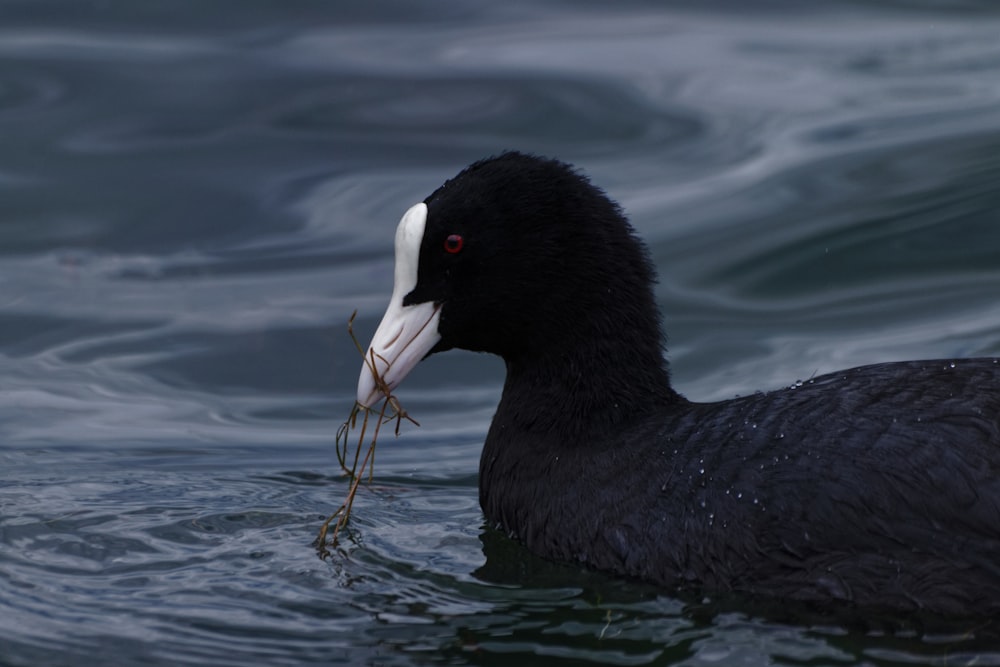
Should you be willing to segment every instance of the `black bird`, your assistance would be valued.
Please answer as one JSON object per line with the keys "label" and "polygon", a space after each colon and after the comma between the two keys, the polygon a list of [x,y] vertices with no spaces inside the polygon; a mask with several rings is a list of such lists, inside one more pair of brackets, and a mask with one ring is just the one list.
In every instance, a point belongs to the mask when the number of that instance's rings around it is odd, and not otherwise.
{"label": "black bird", "polygon": [[[648,253],[618,206],[572,167],[559,161],[511,152],[474,163],[405,213],[396,233],[395,284],[391,302],[370,346],[391,391],[424,356],[453,348],[494,353],[506,361],[506,381],[485,443],[480,464],[480,503],[487,519],[539,555],[653,582],[672,589],[827,604],[838,602],[873,609],[965,616],[1000,613],[1000,363],[994,358],[916,361],[870,365],[821,376],[797,386],[714,403],[692,403],[671,388],[653,285],[656,277]],[[381,397],[368,367],[361,370],[358,402],[370,406]]]}

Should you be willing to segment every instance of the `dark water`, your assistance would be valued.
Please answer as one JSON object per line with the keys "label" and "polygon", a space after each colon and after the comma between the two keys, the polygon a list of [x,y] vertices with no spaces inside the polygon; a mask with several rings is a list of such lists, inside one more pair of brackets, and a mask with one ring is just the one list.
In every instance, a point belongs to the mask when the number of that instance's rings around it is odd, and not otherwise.
{"label": "dark water", "polygon": [[876,360],[1000,354],[1000,8],[990,0],[796,3],[387,3],[7,0],[0,4],[0,662],[4,665],[493,664],[784,664],[805,665],[1000,664],[1000,650],[962,635],[897,636],[828,624],[780,622],[740,608],[711,614],[650,588],[539,561],[483,526],[475,489],[479,451],[503,378],[499,361],[458,352],[423,363],[399,394],[423,425],[379,446],[375,484],[359,493],[350,539],[339,558],[320,560],[311,544],[320,523],[347,493],[333,453],[333,437],[350,406],[360,365],[343,326],[355,308],[362,337],[371,335],[391,291],[392,232],[401,213],[469,161],[510,147],[554,155],[578,164],[625,206],[656,256],[676,384],[692,399],[722,398]]}

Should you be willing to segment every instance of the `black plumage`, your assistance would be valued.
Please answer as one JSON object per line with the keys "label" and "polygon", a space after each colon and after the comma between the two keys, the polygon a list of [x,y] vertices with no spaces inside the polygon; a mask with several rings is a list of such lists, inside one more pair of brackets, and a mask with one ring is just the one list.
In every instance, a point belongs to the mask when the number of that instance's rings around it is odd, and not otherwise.
{"label": "black plumage", "polygon": [[[655,274],[647,252],[617,205],[570,167],[557,161],[510,152],[472,165],[427,198],[427,222],[420,250],[417,286],[403,303],[442,303],[436,352],[455,347],[499,354],[508,367],[502,397],[485,442],[480,469],[480,499],[486,518],[542,556],[652,581],[674,589],[731,593],[821,603],[835,600],[872,608],[963,615],[1000,613],[1000,366],[996,359],[941,360],[876,364],[817,377],[794,387],[710,404],[691,403],[671,388],[653,287]],[[454,233],[465,239],[459,254],[443,253],[441,240]]]}

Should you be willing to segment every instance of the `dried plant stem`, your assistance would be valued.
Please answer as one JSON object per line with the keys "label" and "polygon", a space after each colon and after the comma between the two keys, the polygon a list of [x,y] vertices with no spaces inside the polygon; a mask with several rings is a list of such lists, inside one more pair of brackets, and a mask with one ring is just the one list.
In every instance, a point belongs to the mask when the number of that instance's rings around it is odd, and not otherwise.
{"label": "dried plant stem", "polygon": [[[353,322],[356,315],[356,310],[348,321],[348,332],[381,393],[385,397],[377,410],[355,402],[347,419],[338,430],[336,438],[336,455],[342,470],[351,481],[347,496],[343,504],[325,520],[321,527],[315,544],[321,557],[328,558],[327,539],[329,533],[329,544],[333,547],[337,546],[340,532],[348,522],[359,485],[367,468],[369,485],[373,479],[375,449],[382,424],[392,420],[396,420],[395,435],[399,436],[401,421],[405,419],[419,426],[418,422],[408,415],[399,402],[391,393],[387,384],[379,373],[374,350],[367,355],[353,332]],[[363,413],[359,436],[351,465],[347,465],[349,454],[349,435],[357,426],[358,416]],[[362,459],[361,453],[366,441],[369,419],[373,415],[377,415],[374,420],[374,426],[367,451]],[[334,527],[330,533],[331,523]]]}

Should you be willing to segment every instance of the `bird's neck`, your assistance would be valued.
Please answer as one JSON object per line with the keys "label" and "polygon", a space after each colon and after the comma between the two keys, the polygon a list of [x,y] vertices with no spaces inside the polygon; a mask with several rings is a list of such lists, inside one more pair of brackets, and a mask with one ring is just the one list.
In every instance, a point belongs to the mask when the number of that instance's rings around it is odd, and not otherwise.
{"label": "bird's neck", "polygon": [[577,336],[567,335],[547,346],[540,346],[506,360],[507,374],[502,397],[494,421],[494,426],[543,437],[551,433],[567,444],[586,435],[591,439],[601,433],[617,428],[642,415],[684,400],[670,386],[668,368],[661,349],[659,331],[655,329],[651,332],[635,331],[596,336],[590,331]]}

